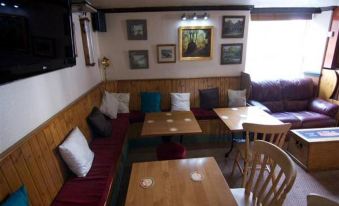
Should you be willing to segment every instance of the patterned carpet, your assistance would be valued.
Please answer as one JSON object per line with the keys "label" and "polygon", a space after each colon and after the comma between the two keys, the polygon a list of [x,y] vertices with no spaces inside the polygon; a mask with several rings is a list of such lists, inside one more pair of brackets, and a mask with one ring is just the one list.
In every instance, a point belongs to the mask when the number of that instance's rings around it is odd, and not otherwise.
{"label": "patterned carpet", "polygon": [[[310,193],[316,193],[327,196],[339,201],[339,170],[316,172],[309,173],[296,164],[297,166],[297,177],[295,182],[284,203],[285,206],[306,206],[306,196]],[[188,150],[188,158],[212,156],[216,159],[230,187],[235,188],[240,186],[241,178],[239,171],[237,169],[234,176],[231,179],[229,176],[232,168],[234,152],[231,153],[230,157],[224,159],[225,147],[219,144],[207,144],[203,145],[185,145]],[[136,149],[129,152],[129,158],[130,162],[137,162],[152,161],[156,160],[154,148],[146,148],[144,149]],[[127,192],[129,176],[130,176],[131,164],[126,166],[125,173],[123,177],[121,191],[119,195],[118,205],[124,205],[125,196]]]}

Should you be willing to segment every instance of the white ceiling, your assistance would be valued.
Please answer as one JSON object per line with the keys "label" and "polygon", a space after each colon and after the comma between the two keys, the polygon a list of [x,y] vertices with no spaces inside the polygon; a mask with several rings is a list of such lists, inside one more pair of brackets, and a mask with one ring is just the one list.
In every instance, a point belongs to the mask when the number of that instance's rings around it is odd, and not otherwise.
{"label": "white ceiling", "polygon": [[339,0],[88,0],[97,8],[103,9],[104,8],[120,8],[143,7],[155,7],[178,6],[190,6],[219,5],[253,5],[256,7],[318,7],[335,6],[339,6]]}

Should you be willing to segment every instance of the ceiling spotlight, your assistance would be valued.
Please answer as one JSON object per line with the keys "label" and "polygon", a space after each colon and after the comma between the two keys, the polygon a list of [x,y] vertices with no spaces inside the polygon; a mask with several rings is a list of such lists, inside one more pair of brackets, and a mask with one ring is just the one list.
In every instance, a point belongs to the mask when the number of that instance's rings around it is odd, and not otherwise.
{"label": "ceiling spotlight", "polygon": [[186,14],[184,14],[181,16],[181,20],[183,20],[183,21],[187,20]]}
{"label": "ceiling spotlight", "polygon": [[14,8],[19,8],[19,6],[18,5],[14,5]]}
{"label": "ceiling spotlight", "polygon": [[6,4],[2,2],[1,4],[0,2],[0,5],[4,7],[5,5],[6,7]]}
{"label": "ceiling spotlight", "polygon": [[207,13],[204,13],[203,18],[205,20],[207,20],[209,18]]}
{"label": "ceiling spotlight", "polygon": [[193,20],[197,20],[198,18],[195,12],[193,15]]}

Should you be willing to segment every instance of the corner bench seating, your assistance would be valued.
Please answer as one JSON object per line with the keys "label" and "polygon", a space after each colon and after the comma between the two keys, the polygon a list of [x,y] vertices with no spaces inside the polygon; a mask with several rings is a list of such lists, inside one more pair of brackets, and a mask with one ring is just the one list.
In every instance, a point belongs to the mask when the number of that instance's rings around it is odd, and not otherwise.
{"label": "corner bench seating", "polygon": [[[129,125],[135,123],[140,123],[144,121],[145,113],[138,111],[133,111],[128,114],[118,114],[117,119],[113,119],[112,122],[113,128],[112,137],[95,137],[90,144],[91,149],[95,154],[92,167],[86,177],[81,178],[73,176],[68,179],[64,184],[53,202],[52,206],[62,206],[81,205],[85,206],[100,205],[106,205],[109,195],[111,185],[116,174],[119,157],[122,151]],[[191,108],[192,112],[198,120],[218,119],[216,113],[212,110],[207,110],[199,108]]]}

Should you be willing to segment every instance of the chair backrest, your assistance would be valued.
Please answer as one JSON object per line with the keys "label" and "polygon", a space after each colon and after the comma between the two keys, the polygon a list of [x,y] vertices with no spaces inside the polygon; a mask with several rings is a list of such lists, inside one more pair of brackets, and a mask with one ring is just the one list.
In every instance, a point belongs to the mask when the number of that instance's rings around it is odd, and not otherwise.
{"label": "chair backrest", "polygon": [[284,123],[277,125],[267,125],[251,123],[243,123],[242,125],[244,130],[246,133],[246,156],[247,158],[247,153],[251,148],[249,147],[251,147],[250,143],[253,137],[253,141],[255,141],[259,139],[269,142],[276,145],[281,148],[283,147],[287,133],[291,127],[291,123]]}
{"label": "chair backrest", "polygon": [[[250,165],[261,165],[260,170],[257,170],[256,166],[252,166],[248,177],[245,181],[245,191],[248,196],[252,193],[253,201],[258,205],[268,206],[275,205],[282,205],[282,204],[291,188],[294,183],[296,176],[296,170],[295,165],[289,156],[281,149],[275,145],[271,143],[262,140],[258,140],[254,142],[252,159],[251,160]],[[268,162],[271,166],[269,171],[265,174],[265,169]]]}
{"label": "chair backrest", "polygon": [[339,206],[339,202],[337,202],[328,198],[321,196],[317,194],[312,194],[312,193],[307,196],[307,205],[310,206]]}

